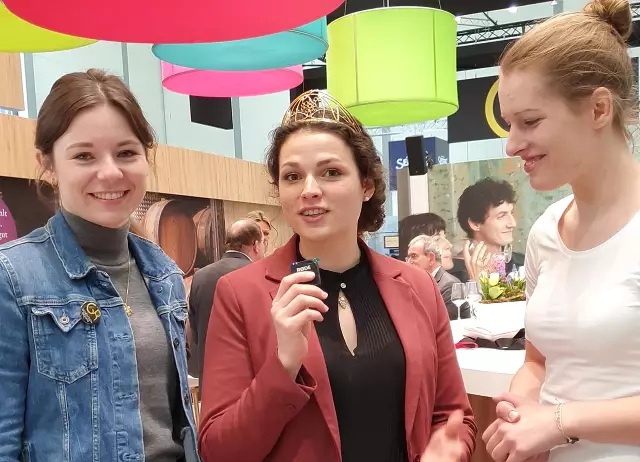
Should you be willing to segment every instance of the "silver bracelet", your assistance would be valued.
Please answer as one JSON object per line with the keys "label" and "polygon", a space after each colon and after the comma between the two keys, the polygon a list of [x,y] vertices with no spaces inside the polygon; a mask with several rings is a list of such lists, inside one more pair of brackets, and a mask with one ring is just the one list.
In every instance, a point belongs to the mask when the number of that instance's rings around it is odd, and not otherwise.
{"label": "silver bracelet", "polygon": [[570,437],[567,435],[564,429],[562,419],[562,408],[565,403],[561,403],[557,404],[555,411],[555,419],[558,430],[560,431],[566,440],[566,444],[574,444],[579,441],[579,439]]}

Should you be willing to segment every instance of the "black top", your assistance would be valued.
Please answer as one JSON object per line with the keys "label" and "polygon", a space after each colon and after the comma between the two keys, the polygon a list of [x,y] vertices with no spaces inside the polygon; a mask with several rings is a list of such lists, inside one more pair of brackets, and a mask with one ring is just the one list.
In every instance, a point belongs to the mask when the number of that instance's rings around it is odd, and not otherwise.
{"label": "black top", "polygon": [[[404,350],[380,293],[375,283],[369,263],[363,250],[360,262],[354,267],[342,273],[321,270],[321,288],[329,294],[325,302],[329,308],[322,323],[314,323],[326,363],[339,427],[343,462],[407,462],[408,458],[404,418],[406,371]],[[340,289],[349,301],[357,329],[357,346],[353,356],[347,346],[342,333],[338,316],[338,296]],[[298,261],[303,260],[298,251]]]}

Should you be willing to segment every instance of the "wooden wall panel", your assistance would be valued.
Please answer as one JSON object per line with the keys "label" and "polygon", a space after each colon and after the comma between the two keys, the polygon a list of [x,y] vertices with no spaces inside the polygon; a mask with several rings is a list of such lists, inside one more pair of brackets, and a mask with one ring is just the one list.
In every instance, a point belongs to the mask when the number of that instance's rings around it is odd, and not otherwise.
{"label": "wooden wall panel", "polygon": [[271,221],[272,225],[275,229],[270,240],[268,254],[272,253],[274,249],[286,243],[294,233],[284,220],[280,206],[261,205],[242,202],[224,201],[224,213],[226,226],[228,228],[234,222],[245,217],[251,211],[258,209],[262,210]]}
{"label": "wooden wall panel", "polygon": [[277,204],[270,196],[270,189],[267,173],[263,164],[222,156],[214,155],[171,146],[161,145],[157,149],[155,162],[157,167],[156,178],[151,178],[150,189],[161,193],[179,194],[194,197],[202,197],[262,204]]}
{"label": "wooden wall panel", "polygon": [[211,259],[215,262],[221,258],[225,251],[226,226],[224,212],[224,201],[213,199],[211,203],[212,218],[211,222],[212,230],[212,234],[214,241],[214,251]]}
{"label": "wooden wall panel", "polygon": [[24,102],[21,63],[20,54],[16,53],[0,53],[0,107],[18,110],[24,110]]}
{"label": "wooden wall panel", "polygon": [[[215,199],[261,205],[277,205],[276,201],[270,197],[270,187],[266,171],[263,164],[164,145],[159,145],[155,157],[156,173],[151,176],[148,190],[152,192]],[[35,121],[14,116],[0,115],[0,176],[22,178],[35,178],[37,173],[37,165],[35,157],[34,139]]]}
{"label": "wooden wall panel", "polygon": [[474,395],[468,395],[470,403],[473,409],[475,419],[478,430],[476,441],[476,448],[471,460],[471,462],[493,462],[491,456],[487,453],[485,444],[482,439],[482,435],[486,430],[497,418],[496,411],[496,404],[492,398]]}
{"label": "wooden wall panel", "polygon": [[35,121],[28,119],[0,114],[0,176],[20,178],[36,178],[37,172],[37,165],[34,144]]}

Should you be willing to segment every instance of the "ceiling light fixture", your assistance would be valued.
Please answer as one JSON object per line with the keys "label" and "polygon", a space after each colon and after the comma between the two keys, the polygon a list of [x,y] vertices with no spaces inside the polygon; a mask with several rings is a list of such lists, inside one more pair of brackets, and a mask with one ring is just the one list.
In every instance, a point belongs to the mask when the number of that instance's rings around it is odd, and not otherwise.
{"label": "ceiling light fixture", "polygon": [[246,0],[240,1],[218,0],[185,0],[173,1],[141,0],[104,0],[98,1],[76,0],[1,0],[5,7],[15,15],[27,22],[52,31],[90,39],[133,43],[172,44],[208,43],[241,40],[269,35],[297,28],[319,19],[337,9],[344,0],[317,0],[298,2],[291,0]]}
{"label": "ceiling light fixture", "polygon": [[455,113],[459,107],[456,74],[456,35],[457,25],[452,14],[443,10],[418,7],[392,7],[367,10],[344,16],[332,22],[328,27],[329,47],[327,53],[327,91],[366,126],[387,127],[438,119]]}
{"label": "ceiling light fixture", "polygon": [[161,61],[161,70],[163,86],[170,91],[181,94],[204,97],[240,97],[264,95],[289,90],[302,84],[304,79],[302,64],[286,68],[256,71],[221,71],[192,69],[167,63]]}
{"label": "ceiling light fixture", "polygon": [[203,70],[234,71],[250,71],[276,69],[288,67],[309,62],[325,54],[328,48],[327,37],[327,27],[326,16],[309,24],[290,30],[271,35],[234,41],[186,44],[157,44],[152,47],[152,51],[156,57],[163,61],[180,66]]}
{"label": "ceiling light fixture", "polygon": [[517,12],[518,8],[516,5],[513,5],[509,7],[508,10],[510,13],[515,14]]}

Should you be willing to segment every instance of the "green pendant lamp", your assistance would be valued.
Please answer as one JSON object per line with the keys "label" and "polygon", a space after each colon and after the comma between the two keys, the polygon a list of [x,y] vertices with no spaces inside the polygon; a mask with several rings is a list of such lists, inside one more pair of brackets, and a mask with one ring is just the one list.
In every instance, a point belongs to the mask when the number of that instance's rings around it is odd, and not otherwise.
{"label": "green pendant lamp", "polygon": [[329,48],[327,54],[327,90],[366,126],[392,126],[422,122],[446,117],[456,112],[458,107],[456,68],[456,42],[457,24],[453,15],[443,10],[418,7],[388,7],[363,11],[345,16],[331,23],[328,27]]}
{"label": "green pendant lamp", "polygon": [[75,37],[47,30],[29,23],[16,16],[5,7],[2,1],[0,1],[0,52],[13,53],[28,53],[47,52],[64,50],[82,47],[95,43],[96,40],[87,39]]}

